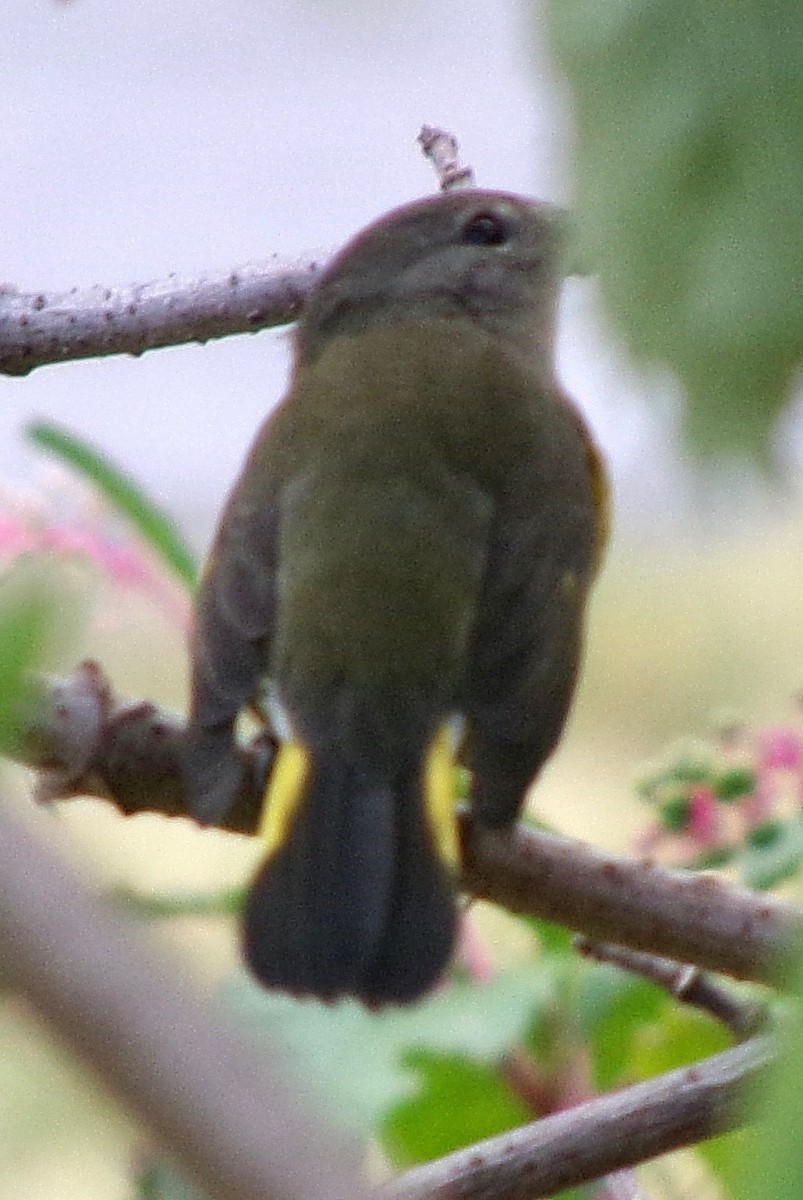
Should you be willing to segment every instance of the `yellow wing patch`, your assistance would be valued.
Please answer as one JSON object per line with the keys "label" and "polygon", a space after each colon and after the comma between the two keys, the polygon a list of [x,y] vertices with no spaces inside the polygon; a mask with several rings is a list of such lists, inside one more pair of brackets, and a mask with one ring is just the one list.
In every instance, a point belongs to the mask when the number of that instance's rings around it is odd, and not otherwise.
{"label": "yellow wing patch", "polygon": [[450,723],[446,722],[440,729],[431,743],[425,759],[424,770],[424,797],[426,813],[437,851],[443,862],[456,873],[459,866],[459,843],[455,809],[456,798],[454,738]]}
{"label": "yellow wing patch", "polygon": [[270,856],[280,849],[284,842],[290,825],[301,801],[304,786],[309,769],[309,757],[304,747],[299,743],[290,741],[282,744],[273,767],[265,794],[259,831],[259,836],[265,844],[266,855]]}

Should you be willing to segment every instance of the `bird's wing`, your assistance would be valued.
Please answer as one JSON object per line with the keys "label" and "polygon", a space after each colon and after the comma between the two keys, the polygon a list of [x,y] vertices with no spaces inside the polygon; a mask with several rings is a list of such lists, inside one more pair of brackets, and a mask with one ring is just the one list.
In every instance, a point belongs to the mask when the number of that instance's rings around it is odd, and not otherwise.
{"label": "bird's wing", "polygon": [[469,735],[467,758],[473,773],[473,805],[478,816],[489,825],[502,826],[515,819],[529,784],[554,748],[565,723],[575,685],[582,644],[585,599],[594,569],[597,516],[588,496],[581,495],[557,508],[542,505],[528,515],[499,514],[492,532],[486,569],[468,663],[464,702]]}
{"label": "bird's wing", "polygon": [[189,811],[201,821],[218,821],[234,801],[242,780],[243,756],[238,752],[234,727],[241,709],[258,697],[267,670],[274,619],[278,513],[276,497],[267,480],[256,496],[253,487],[236,486],[227,506],[200,585],[191,648],[191,704],[183,759]]}

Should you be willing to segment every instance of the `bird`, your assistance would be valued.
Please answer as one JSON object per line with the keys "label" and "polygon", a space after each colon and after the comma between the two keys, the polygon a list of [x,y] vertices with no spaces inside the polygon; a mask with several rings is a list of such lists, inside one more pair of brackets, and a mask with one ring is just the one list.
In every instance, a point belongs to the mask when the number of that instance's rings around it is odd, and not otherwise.
{"label": "bird", "polygon": [[370,1009],[419,1000],[443,978],[456,944],[459,851],[454,785],[458,763],[469,771],[471,813],[485,826],[504,829],[515,822],[533,780],[559,740],[574,693],[582,652],[587,600],[607,538],[609,505],[605,466],[585,421],[555,376],[555,336],[568,235],[566,213],[553,204],[501,191],[471,188],[428,196],[395,209],[359,233],[324,269],[295,326],[289,389],[262,425],[224,508],[199,585],[191,645],[190,709],[182,754],[189,813],[204,824],[221,822],[242,785],[244,756],[238,751],[237,722],[245,709],[255,710],[280,745],[265,788],[259,827],[263,853],[241,915],[243,952],[248,967],[264,986],[328,1001],[352,996]]}

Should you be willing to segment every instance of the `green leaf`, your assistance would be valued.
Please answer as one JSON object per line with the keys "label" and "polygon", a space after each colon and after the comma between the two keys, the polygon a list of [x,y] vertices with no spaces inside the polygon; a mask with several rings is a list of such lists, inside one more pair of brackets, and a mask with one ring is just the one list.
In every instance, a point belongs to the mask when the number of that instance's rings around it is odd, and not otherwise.
{"label": "green leaf", "polygon": [[667,1010],[670,1004],[668,995],[656,986],[608,965],[601,965],[588,972],[578,998],[578,1016],[592,1055],[594,1087],[598,1090],[605,1090],[629,1078],[633,1070],[632,1055],[633,1043],[644,1027],[657,1021]]}
{"label": "green leaf", "polygon": [[759,454],[803,355],[803,109],[799,90],[803,60],[803,7],[798,0],[743,0],[736,4],[690,0],[550,0],[552,41],[572,91],[578,134],[577,170],[578,214],[587,259],[598,268],[609,309],[637,356],[670,366],[684,383],[688,402],[688,430],[700,450]]}
{"label": "green leaf", "polygon": [[750,830],[746,839],[749,846],[762,850],[774,848],[783,838],[786,824],[780,820],[771,819],[764,821]]}
{"label": "green leaf", "polygon": [[671,760],[664,766],[645,775],[637,785],[637,793],[642,800],[651,803],[662,801],[671,801],[676,797],[686,799],[690,785],[710,785],[715,777],[715,771],[710,755],[696,748],[689,750],[683,748],[674,750]]}
{"label": "green leaf", "polygon": [[208,1200],[171,1165],[164,1160],[157,1160],[147,1166],[140,1174],[135,1182],[135,1200]]}
{"label": "green leaf", "polygon": [[29,425],[26,432],[30,441],[69,466],[98,489],[110,506],[124,516],[133,526],[140,537],[189,590],[194,589],[198,571],[195,557],[171,519],[147,496],[136,481],[113,463],[103,454],[75,435],[54,424],[41,422]]}
{"label": "green leaf", "polygon": [[59,586],[63,581],[62,574],[44,557],[33,557],[20,560],[0,578],[0,751],[7,752],[17,747],[23,707],[34,698],[29,675],[44,662],[54,649],[55,630],[64,628],[66,612],[69,608],[69,588]]}
{"label": "green leaf", "polygon": [[687,796],[677,795],[663,802],[659,809],[659,819],[664,828],[672,832],[681,832],[687,827],[690,811],[690,802]]}
{"label": "green leaf", "polygon": [[727,803],[734,802],[752,794],[756,785],[756,773],[754,769],[747,767],[733,767],[722,771],[714,780],[712,786],[718,800]]}
{"label": "green leaf", "polygon": [[506,1088],[493,1068],[461,1056],[418,1051],[407,1055],[406,1064],[417,1073],[419,1090],[417,1095],[394,1106],[382,1125],[382,1146],[397,1166],[408,1166],[430,1160],[533,1119],[533,1113]]}
{"label": "green leaf", "polygon": [[204,916],[216,917],[241,914],[247,892],[244,886],[197,892],[183,891],[147,895],[127,887],[116,887],[109,894],[111,899],[123,906],[129,915],[142,919],[171,919]]}
{"label": "green leaf", "polygon": [[536,935],[541,956],[563,959],[570,955],[574,963],[576,955],[573,948],[574,934],[564,926],[533,917],[519,917]]}
{"label": "green leaf", "polygon": [[299,1000],[263,989],[242,977],[228,984],[224,993],[225,1006],[253,1033],[271,1040],[271,1045],[284,1051],[298,1078],[342,1123],[363,1134],[373,1131],[391,1107],[415,1093],[417,1083],[409,1055],[424,1052],[467,1059],[482,1064],[492,1063],[522,1036],[549,982],[532,964],[526,969],[505,971],[486,985],[457,981],[413,1007],[387,1009],[373,1014],[349,999],[329,1006],[313,1000]]}
{"label": "green leaf", "polygon": [[729,844],[705,850],[696,855],[690,863],[685,864],[688,869],[704,871],[724,868],[732,863],[737,855],[737,849]]}
{"label": "green leaf", "polygon": [[683,753],[667,769],[665,777],[667,783],[672,782],[685,785],[707,784],[711,782],[714,771],[710,758],[699,753]]}
{"label": "green leaf", "polygon": [[693,1063],[725,1049],[731,1041],[725,1028],[706,1015],[688,1006],[680,1008],[669,1004],[659,1021],[643,1026],[634,1040],[631,1061],[634,1079],[643,1079]]}
{"label": "green leaf", "polygon": [[783,1030],[782,1055],[774,1078],[761,1088],[755,1100],[755,1109],[764,1118],[756,1131],[752,1154],[744,1160],[746,1169],[741,1179],[733,1187],[733,1200],[799,1200],[803,1175],[803,1139],[800,1135],[800,1115],[803,1108],[803,1013],[799,1004]]}
{"label": "green leaf", "polygon": [[716,1177],[720,1195],[731,1198],[744,1179],[745,1167],[760,1151],[756,1128],[748,1127],[709,1139],[695,1146],[695,1151],[704,1159]]}
{"label": "green leaf", "polygon": [[768,822],[752,832],[750,842],[740,859],[741,875],[747,886],[761,890],[767,890],[797,875],[803,863],[803,817],[798,816],[788,821]]}

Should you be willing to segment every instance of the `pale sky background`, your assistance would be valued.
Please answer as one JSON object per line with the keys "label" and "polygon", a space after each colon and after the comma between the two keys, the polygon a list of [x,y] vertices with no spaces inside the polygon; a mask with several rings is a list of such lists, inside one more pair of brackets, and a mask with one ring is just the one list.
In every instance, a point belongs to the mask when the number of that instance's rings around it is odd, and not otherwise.
{"label": "pale sky background", "polygon": [[[0,280],[35,290],[99,283],[111,285],[236,266],[276,252],[289,256],[336,246],[383,211],[434,189],[434,176],[414,144],[422,122],[455,130],[481,184],[571,202],[570,119],[566,95],[551,60],[538,7],[497,0],[410,0],[388,5],[289,0],[146,0],[124,5],[103,0],[0,0],[0,120],[4,186],[0,192],[0,226],[4,232]],[[38,477],[43,459],[22,445],[22,429],[30,418],[53,418],[91,439],[137,476],[203,542],[260,419],[282,392],[287,359],[287,335],[271,331],[207,344],[152,352],[139,359],[115,358],[42,368],[26,379],[0,377],[0,483]],[[568,285],[560,350],[562,377],[593,423],[615,469],[620,522],[665,523],[679,479],[662,447],[671,401],[649,408],[642,403],[648,385],[628,368],[599,313],[593,282]]]}

